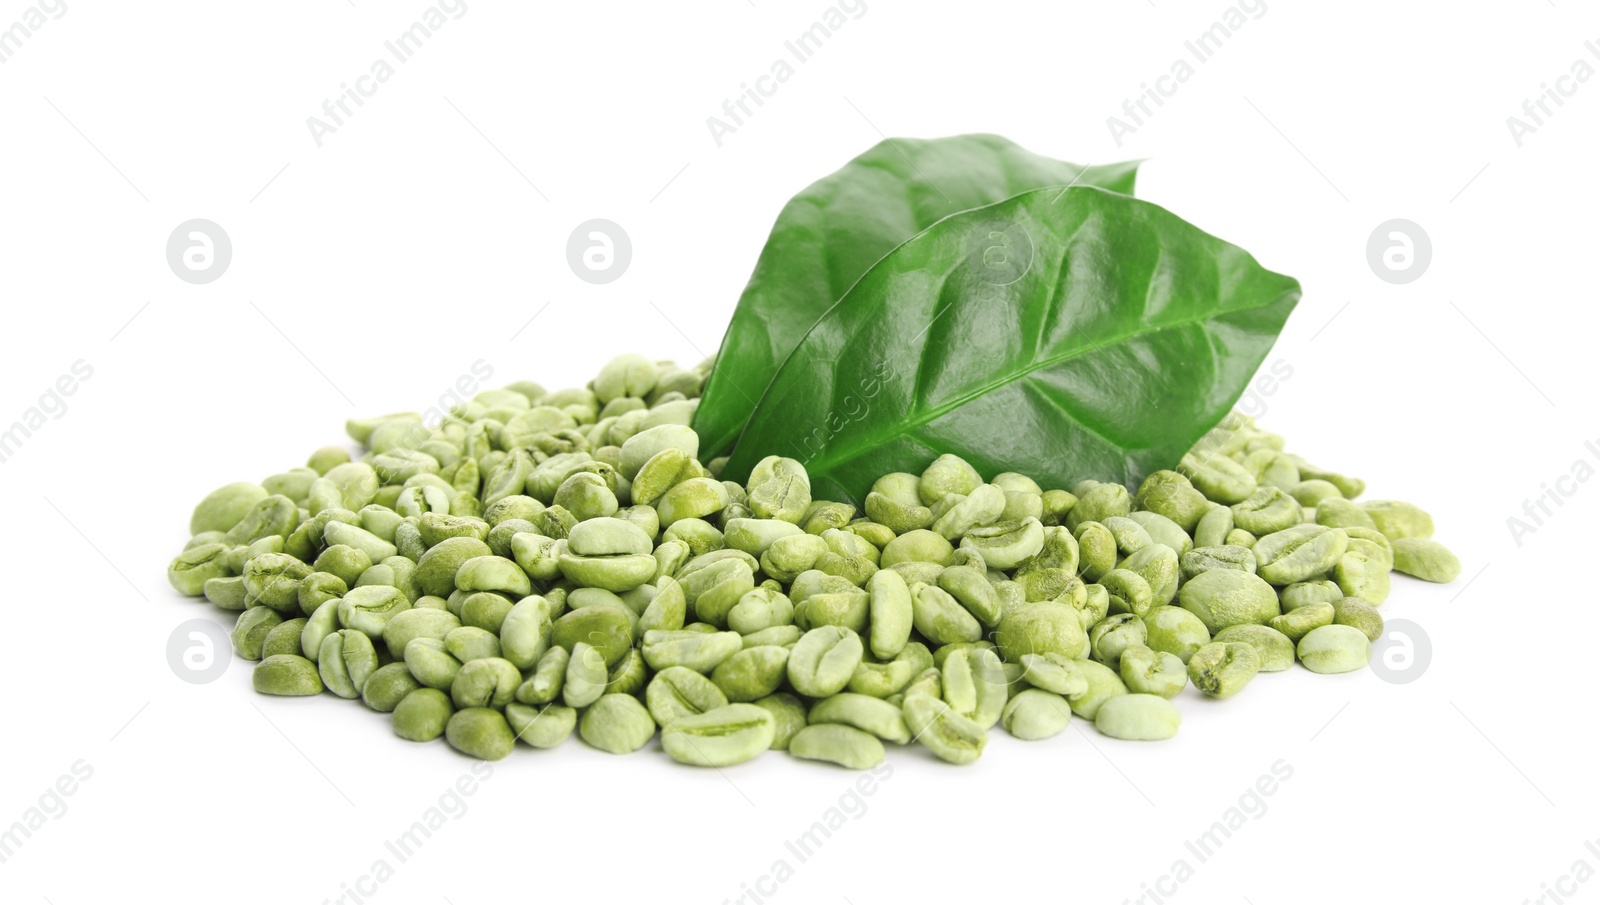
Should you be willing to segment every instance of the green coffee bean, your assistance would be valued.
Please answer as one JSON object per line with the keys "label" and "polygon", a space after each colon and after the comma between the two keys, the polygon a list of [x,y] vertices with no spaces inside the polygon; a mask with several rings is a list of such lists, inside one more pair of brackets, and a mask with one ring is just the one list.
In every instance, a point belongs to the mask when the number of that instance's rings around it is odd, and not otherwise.
{"label": "green coffee bean", "polygon": [[1080,552],[1079,570],[1086,581],[1098,582],[1117,565],[1119,551],[1115,535],[1103,524],[1093,521],[1086,521],[1077,525],[1073,533]]}
{"label": "green coffee bean", "polygon": [[868,629],[870,599],[868,594],[852,586],[847,591],[812,594],[796,606],[795,623],[804,630],[828,625],[842,627],[860,634],[866,633]]}
{"label": "green coffee bean", "polygon": [[551,647],[541,657],[531,673],[518,688],[514,696],[519,703],[531,705],[544,705],[555,701],[562,693],[570,660],[570,653],[563,647]]}
{"label": "green coffee bean", "polygon": [[1046,490],[1042,495],[1041,506],[1042,510],[1041,521],[1048,526],[1058,526],[1071,528],[1066,524],[1071,511],[1077,505],[1077,499],[1075,495],[1067,491],[1058,489]]}
{"label": "green coffee bean", "polygon": [[[268,495],[257,502],[234,526],[225,532],[224,542],[232,546],[249,545],[259,540],[276,535],[286,537],[294,530],[298,509],[293,501],[281,495]],[[359,509],[358,505],[344,507],[353,511]]]}
{"label": "green coffee bean", "polygon": [[550,644],[572,651],[577,643],[584,642],[599,651],[607,667],[614,666],[633,645],[633,625],[624,607],[591,606],[570,610],[552,624]]}
{"label": "green coffee bean", "polygon": [[290,654],[298,656],[302,654],[301,636],[308,619],[303,616],[294,619],[283,621],[269,630],[262,643],[261,652],[262,658],[280,654]]}
{"label": "green coffee bean", "polygon": [[1260,662],[1259,671],[1266,672],[1287,670],[1295,663],[1295,643],[1280,631],[1266,625],[1242,624],[1228,627],[1217,633],[1213,640],[1220,643],[1245,643],[1255,648]]}
{"label": "green coffee bean", "polygon": [[1334,566],[1332,576],[1341,593],[1341,597],[1355,597],[1374,605],[1381,604],[1389,595],[1391,588],[1388,563],[1373,558],[1365,553],[1347,550]]}
{"label": "green coffee bean", "polygon": [[936,666],[930,666],[914,677],[899,696],[891,696],[888,700],[893,703],[896,697],[900,698],[902,705],[905,699],[918,694],[923,694],[937,698],[942,695],[941,678],[940,669]]}
{"label": "green coffee bean", "polygon": [[1155,694],[1165,698],[1172,698],[1188,684],[1187,664],[1174,654],[1154,650],[1141,645],[1133,645],[1124,650],[1119,661],[1119,675],[1131,693],[1144,694]]}
{"label": "green coffee bean", "polygon": [[321,641],[318,659],[319,674],[325,687],[338,696],[350,699],[359,697],[366,681],[378,666],[378,658],[372,642],[364,633],[349,628],[331,633]]}
{"label": "green coffee bean", "polygon": [[976,619],[983,625],[991,628],[997,625],[1002,614],[998,594],[982,570],[969,566],[951,566],[941,572],[938,581],[938,587],[948,593]]}
{"label": "green coffee bean", "polygon": [[683,716],[665,727],[662,733],[662,747],[676,762],[699,766],[725,767],[750,760],[772,747],[776,731],[775,717],[765,708],[748,703],[734,703],[692,715]]}
{"label": "green coffee bean", "polygon": [[1231,625],[1264,623],[1279,613],[1279,603],[1277,595],[1267,581],[1250,572],[1226,569],[1216,569],[1200,573],[1182,586],[1178,594],[1179,606],[1199,618],[1209,632],[1215,633]]}
{"label": "green coffee bean", "polygon": [[1182,718],[1176,707],[1164,697],[1152,694],[1124,694],[1107,700],[1098,708],[1094,719],[1096,729],[1103,734],[1118,739],[1141,741],[1169,739],[1177,733]]}
{"label": "green coffee bean", "polygon": [[911,737],[900,708],[874,697],[851,693],[841,693],[819,701],[807,716],[810,724],[823,724],[834,723],[848,725],[869,733],[880,739],[900,744],[908,743]]}
{"label": "green coffee bean", "polygon": [[482,628],[475,626],[462,626],[447,633],[443,640],[445,648],[454,658],[464,664],[474,660],[500,657],[501,649],[496,635]]}
{"label": "green coffee bean", "polygon": [[1247,499],[1230,507],[1234,527],[1247,531],[1259,537],[1287,529],[1299,524],[1301,520],[1301,504],[1289,494],[1276,487],[1263,487],[1258,489]]}
{"label": "green coffee bean", "polygon": [[369,707],[379,712],[390,712],[411,692],[421,687],[403,662],[392,662],[380,667],[369,676],[362,690],[362,700]]}
{"label": "green coffee bean", "polygon": [[[1134,552],[1121,562],[1117,568],[1135,572],[1146,581],[1152,591],[1152,605],[1165,605],[1171,602],[1177,594],[1181,577],[1177,551],[1165,545],[1156,543]],[[1135,610],[1136,615],[1144,615]]]}
{"label": "green coffee bean", "polygon": [[955,643],[938,647],[932,658],[935,666],[942,669],[948,658],[958,652],[975,653],[980,650],[996,650],[994,642],[979,640],[981,641]]}
{"label": "green coffee bean", "polygon": [[1115,614],[1128,613],[1141,616],[1149,611],[1155,604],[1155,595],[1149,584],[1143,576],[1131,570],[1118,568],[1106,572],[1097,583],[1108,595],[1108,611]]}
{"label": "green coffee bean", "polygon": [[1291,584],[1278,591],[1282,612],[1286,613],[1303,606],[1319,603],[1334,603],[1345,598],[1344,594],[1336,583],[1326,580],[1315,580]]}
{"label": "green coffee bean", "polygon": [[[584,711],[579,722],[579,735],[586,743],[600,750],[614,754],[630,753],[643,747],[655,734],[656,724],[643,704],[629,694],[603,695]],[[575,652],[574,662],[580,657]]]}
{"label": "green coffee bean", "polygon": [[443,641],[430,638],[417,638],[409,642],[404,651],[404,661],[412,675],[424,686],[440,690],[449,690],[462,666],[461,662],[448,652]]}
{"label": "green coffee bean", "polygon": [[776,626],[743,636],[742,646],[746,648],[759,646],[774,645],[784,647],[792,647],[804,633],[798,626],[787,625],[785,626]]}
{"label": "green coffee bean", "polygon": [[963,547],[976,549],[990,569],[1011,570],[1041,552],[1044,540],[1044,529],[1039,520],[1031,517],[1019,521],[1002,523],[971,530],[962,539]]}
{"label": "green coffee bean", "polygon": [[1005,704],[1001,718],[1001,723],[1008,733],[1019,739],[1034,740],[1049,738],[1065,730],[1070,723],[1072,711],[1067,701],[1061,695],[1036,688],[1021,690]]}
{"label": "green coffee bean", "polygon": [[1301,663],[1313,672],[1322,673],[1341,673],[1359,669],[1367,664],[1370,655],[1371,645],[1366,635],[1359,629],[1351,626],[1334,624],[1318,627],[1306,634],[1297,644],[1296,651]]}
{"label": "green coffee bean", "polygon": [[1333,624],[1353,626],[1362,631],[1370,641],[1377,641],[1383,634],[1384,620],[1375,607],[1362,600],[1352,597],[1331,604],[1334,611]]}
{"label": "green coffee bean", "polygon": [[1178,472],[1188,478],[1199,491],[1212,501],[1229,505],[1241,503],[1257,490],[1257,479],[1237,463],[1224,456],[1199,456],[1192,452],[1185,455],[1177,468]]}
{"label": "green coffee bean", "polygon": [[338,521],[329,521],[324,529],[323,540],[329,550],[341,546],[358,550],[372,562],[377,562],[396,555],[398,551],[397,546],[358,526]]}
{"label": "green coffee bean", "polygon": [[[415,578],[419,587],[425,594],[444,597],[455,591],[455,575],[460,566],[472,558],[480,556],[492,556],[493,552],[485,542],[475,537],[467,536],[446,538],[429,547],[418,562]],[[516,539],[519,535],[513,538],[513,549],[516,550]]]}
{"label": "green coffee bean", "polygon": [[921,743],[941,759],[954,764],[964,764],[976,761],[981,755],[987,743],[987,732],[974,721],[958,713],[942,700],[923,694],[908,694],[903,705],[904,719],[913,739]]}
{"label": "green coffee bean", "polygon": [[799,730],[789,742],[788,752],[797,758],[822,761],[857,770],[867,769],[881,763],[885,757],[883,743],[872,734],[852,726],[838,723],[821,723],[807,726]]}
{"label": "green coffee bean", "polygon": [[[1086,630],[1110,614],[1111,600],[1109,592],[1100,584],[1084,585],[1080,584],[1082,591],[1081,595],[1071,591],[1064,595],[1064,601],[1077,612],[1081,626]],[[1006,615],[1021,606],[1021,601],[1005,606]]]}
{"label": "green coffee bean", "polygon": [[317,695],[324,687],[316,664],[306,658],[290,654],[277,654],[262,659],[252,671],[252,685],[257,692],[271,695],[292,696]]}
{"label": "green coffee bean", "polygon": [[982,624],[951,595],[939,587],[919,583],[908,588],[911,598],[913,624],[917,631],[935,644],[944,644],[976,640],[984,634]]}
{"label": "green coffee bean", "polygon": [[438,641],[444,641],[446,636],[461,626],[461,621],[444,609],[414,608],[397,613],[384,624],[384,644],[392,657],[405,657],[405,646],[418,638],[433,638]]}
{"label": "green coffee bean", "polygon": [[433,688],[419,688],[409,693],[396,705],[391,716],[391,724],[396,734],[403,738],[414,741],[431,741],[444,735],[454,710],[449,698],[444,692]]}
{"label": "green coffee bean", "polygon": [[731,655],[716,666],[710,677],[730,702],[749,702],[774,694],[785,679],[790,651],[784,647],[767,645],[745,648]]}
{"label": "green coffee bean", "polygon": [[1431,515],[1417,506],[1406,502],[1387,500],[1375,500],[1362,503],[1361,507],[1373,522],[1376,528],[1391,541],[1407,538],[1430,539],[1435,529]]}
{"label": "green coffee bean", "polygon": [[1111,668],[1118,668],[1122,652],[1131,645],[1143,646],[1148,636],[1145,622],[1139,616],[1130,613],[1110,616],[1093,626],[1089,632],[1090,656]]}
{"label": "green coffee bean", "polygon": [[880,566],[886,568],[901,562],[920,562],[933,563],[942,566],[947,564],[954,552],[954,548],[949,541],[942,536],[931,531],[919,529],[902,533],[885,547],[880,556]]}
{"label": "green coffee bean", "polygon": [[659,671],[672,666],[685,666],[697,672],[708,674],[720,663],[743,648],[742,641],[737,632],[716,632],[682,631],[649,631],[643,637],[642,654],[651,669]]}
{"label": "green coffee bean", "polygon": [[233,648],[238,655],[249,660],[258,660],[263,658],[263,649],[268,633],[284,622],[283,618],[274,610],[264,607],[254,607],[241,612],[231,633]]}
{"label": "green coffee bean", "polygon": [[1354,527],[1343,528],[1349,539],[1346,552],[1360,552],[1392,569],[1394,565],[1394,552],[1393,543],[1380,532],[1373,529]]}
{"label": "green coffee bean", "polygon": [[1158,471],[1150,474],[1140,485],[1133,501],[1135,508],[1158,514],[1170,520],[1185,532],[1193,532],[1201,519],[1211,507],[1202,493],[1194,488],[1189,479],[1174,471]]}
{"label": "green coffee bean", "polygon": [[464,662],[451,685],[452,700],[457,708],[488,707],[502,709],[513,700],[514,693],[522,681],[522,676],[515,666],[502,658],[488,657]]}
{"label": "green coffee bean", "polygon": [[299,612],[299,583],[312,573],[312,569],[294,557],[281,553],[267,553],[252,558],[244,565],[242,576],[248,606],[265,606],[281,613]]}
{"label": "green coffee bean", "polygon": [[1079,658],[1088,648],[1088,639],[1080,620],[1072,608],[1053,603],[1027,603],[1003,617],[995,634],[995,640],[1001,654],[1007,661],[1020,663],[1023,655],[1032,653],[1041,654],[1053,653],[1070,660]]}
{"label": "green coffee bean", "polygon": [[1348,544],[1348,537],[1341,529],[1332,529],[1317,525],[1298,525],[1260,538],[1252,548],[1257,558],[1257,574],[1271,584],[1281,586],[1320,577],[1328,573],[1344,554]]}
{"label": "green coffee bean", "polygon": [[346,628],[362,632],[374,640],[382,640],[388,621],[398,614],[411,608],[411,603],[401,591],[391,587],[375,585],[361,588],[353,588],[340,599],[337,612],[340,624]]}
{"label": "green coffee bean", "polygon": [[445,732],[448,743],[462,753],[484,760],[497,760],[509,755],[514,745],[515,737],[503,714],[496,710],[485,707],[470,707],[457,711],[449,717]]}
{"label": "green coffee bean", "polygon": [[771,714],[774,720],[775,731],[771,747],[775,750],[786,750],[794,735],[807,725],[806,709],[799,699],[792,695],[781,692],[753,702],[752,706],[759,707]]}
{"label": "green coffee bean", "polygon": [[1186,664],[1195,651],[1212,640],[1211,632],[1201,619],[1186,609],[1174,606],[1154,607],[1144,618],[1146,633],[1145,645],[1156,651],[1173,654]]}
{"label": "green coffee bean", "polygon": [[202,584],[202,592],[208,601],[222,609],[230,611],[241,611],[247,608],[248,604],[247,594],[241,576],[225,576],[205,579]]}
{"label": "green coffee bean", "polygon": [[[1432,582],[1447,583],[1458,577],[1461,570],[1461,563],[1453,553],[1441,544],[1424,537],[1405,536],[1392,540],[1393,552],[1393,568],[1405,574]],[[1349,595],[1359,596],[1373,604],[1379,603],[1361,595]]]}
{"label": "green coffee bean", "polygon": [[1362,506],[1339,497],[1332,497],[1321,500],[1317,505],[1315,516],[1317,524],[1335,528],[1362,528],[1376,530],[1377,526],[1373,519]]}
{"label": "green coffee bean", "polygon": [[1228,569],[1253,573],[1257,570],[1254,552],[1250,548],[1222,545],[1209,547],[1197,547],[1180,557],[1180,567],[1184,581],[1188,582],[1200,573],[1216,569]]}
{"label": "green coffee bean", "polygon": [[787,664],[787,677],[794,689],[805,696],[821,698],[843,691],[863,657],[864,651],[860,636],[855,632],[834,626],[824,626],[813,629],[802,636],[791,651]]}
{"label": "green coffee bean", "polygon": [[1325,603],[1316,603],[1300,607],[1269,620],[1270,627],[1282,633],[1296,643],[1312,630],[1333,623],[1335,612],[1333,604]]}
{"label": "green coffee bean", "polygon": [[563,702],[568,706],[581,709],[597,701],[604,693],[608,678],[607,665],[598,651],[586,643],[580,641],[574,645],[568,664],[563,689]]}
{"label": "green coffee bean", "polygon": [[955,651],[943,661],[940,673],[943,699],[958,713],[969,718],[981,728],[988,729],[998,721],[1010,691],[1008,681],[998,657],[993,651],[985,649],[961,650]]}
{"label": "green coffee bean", "polygon": [[268,497],[268,491],[260,485],[246,482],[239,482],[226,485],[210,493],[197,504],[192,513],[189,528],[191,535],[214,531],[227,532],[245,518],[260,502]]}
{"label": "green coffee bean", "polygon": [[893,659],[885,663],[873,662],[865,658],[856,668],[847,687],[849,691],[879,698],[886,698],[905,689],[912,679],[933,664],[933,658],[925,645],[920,642],[908,642]]}
{"label": "green coffee bean", "polygon": [[1025,654],[1020,659],[1023,680],[1036,687],[1063,696],[1081,694],[1088,690],[1089,683],[1080,661],[1066,658],[1056,654]]}
{"label": "green coffee bean", "polygon": [[1196,548],[1220,546],[1225,545],[1228,534],[1234,530],[1233,514],[1230,507],[1212,503],[1194,527],[1193,540]]}
{"label": "green coffee bean", "polygon": [[556,747],[570,737],[577,723],[577,711],[569,707],[553,704],[534,706],[514,702],[506,707],[505,714],[508,725],[516,738],[536,748],[545,749]]}
{"label": "green coffee bean", "polygon": [[1066,525],[1076,534],[1081,525],[1088,521],[1102,522],[1111,517],[1125,517],[1131,511],[1132,499],[1122,484],[1090,482],[1088,487],[1080,486],[1076,504],[1068,511]]}
{"label": "green coffee bean", "polygon": [[1174,521],[1159,513],[1142,511],[1129,512],[1127,519],[1141,527],[1151,539],[1152,543],[1165,546],[1175,551],[1180,557],[1194,548],[1190,535]]}
{"label": "green coffee bean", "polygon": [[1260,658],[1254,646],[1241,642],[1213,642],[1198,650],[1187,664],[1188,677],[1197,689],[1208,696],[1216,698],[1230,697],[1243,689],[1260,670]]}
{"label": "green coffee bean", "polygon": [[661,671],[652,678],[646,690],[646,703],[651,714],[658,724],[665,726],[682,717],[701,713],[725,706],[729,703],[723,692],[711,679],[685,667],[675,666]]}

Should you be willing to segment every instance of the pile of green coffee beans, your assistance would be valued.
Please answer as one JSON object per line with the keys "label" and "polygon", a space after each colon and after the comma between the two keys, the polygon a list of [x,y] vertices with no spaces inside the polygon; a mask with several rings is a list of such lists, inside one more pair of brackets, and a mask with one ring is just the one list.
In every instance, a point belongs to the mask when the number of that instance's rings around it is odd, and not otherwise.
{"label": "pile of green coffee beans", "polygon": [[1181,722],[1172,698],[1188,685],[1213,698],[1237,695],[1257,674],[1302,666],[1323,674],[1361,669],[1381,631],[1391,569],[1436,582],[1456,578],[1459,561],[1433,540],[1432,517],[1407,502],[1352,502],[1365,486],[1282,451],[1282,439],[1233,414],[1171,470],[1151,474],[1137,489],[1093,481],[1048,491],[1020,473],[984,477],[953,455],[877,480],[860,513],[852,504],[812,499],[806,469],[794,459],[768,457],[743,485],[718,480],[721,462],[700,463],[691,420],[705,372],[627,355],[610,362],[587,388],[549,392],[529,382],[480,393],[430,427],[415,413],[349,422],[348,434],[366,449],[356,460],[342,447],[318,449],[305,467],[214,491],[194,509],[190,541],[168,570],[174,588],[240,614],[231,636],[238,656],[255,661],[254,688],[272,695],[336,694],[388,714],[401,738],[447,741],[471,757],[504,758],[521,742],[548,749],[577,732],[588,745],[617,754],[645,748],[659,730],[665,754],[685,764],[726,767],[771,749],[860,769],[882,761],[885,743],[922,745],[952,764],[976,760],[996,722],[1018,739],[1043,739],[1064,731],[1075,714],[1116,739],[1168,739]]}

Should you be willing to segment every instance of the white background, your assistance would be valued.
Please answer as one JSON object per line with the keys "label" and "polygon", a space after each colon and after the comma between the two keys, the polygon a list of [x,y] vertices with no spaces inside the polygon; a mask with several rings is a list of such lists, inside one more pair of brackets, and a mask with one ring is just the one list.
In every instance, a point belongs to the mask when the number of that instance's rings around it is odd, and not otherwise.
{"label": "white background", "polygon": [[[825,5],[732,0],[690,4],[469,4],[319,148],[304,124],[423,13],[424,3],[104,4],[71,0],[1,66],[0,425],[12,423],[80,358],[94,373],[1,469],[5,707],[0,827],[20,818],[78,760],[94,772],[0,869],[5,902],[95,903],[142,889],[166,902],[327,902],[353,885],[472,764],[443,745],[407,745],[357,703],[255,697],[242,661],[212,685],[186,685],[167,667],[167,636],[186,619],[225,615],[172,593],[163,578],[195,500],[216,485],[297,466],[350,416],[423,406],[480,358],[496,379],[578,384],[618,350],[692,362],[713,351],[772,220],[786,198],[884,137],[999,132],[1040,153],[1087,163],[1146,156],[1137,192],[1303,280],[1306,295],[1270,357],[1293,367],[1260,419],[1308,457],[1429,508],[1465,570],[1451,587],[1398,578],[1384,613],[1424,628],[1433,660],[1414,684],[1390,685],[1371,675],[1267,674],[1227,703],[1182,697],[1183,731],[1167,744],[1117,743],[1081,723],[1049,742],[1020,743],[997,731],[980,764],[957,770],[912,749],[890,751],[891,774],[805,864],[783,848],[851,793],[854,774],[773,754],[722,774],[675,766],[656,750],[618,759],[572,743],[500,761],[455,817],[367,901],[478,903],[574,898],[712,903],[735,900],[785,857],[795,872],[764,901],[868,904],[1000,894],[1122,903],[1159,884],[1167,901],[1274,903],[1352,900],[1522,902],[1554,887],[1595,899],[1600,883],[1566,878],[1580,859],[1600,869],[1593,767],[1596,483],[1562,482],[1573,494],[1537,532],[1514,541],[1506,521],[1581,461],[1600,468],[1593,386],[1597,83],[1581,83],[1544,126],[1515,143],[1505,120],[1582,57],[1600,19],[1574,2],[1269,4],[1119,147],[1105,123],[1228,9],[1217,3],[869,3],[719,148],[704,122],[824,13]],[[563,249],[575,224],[599,216],[625,226],[635,254],[622,280],[596,287],[574,278]],[[169,232],[196,216],[220,222],[233,240],[232,267],[211,285],[181,283],[163,257]],[[1379,281],[1364,252],[1377,223],[1413,219],[1432,236],[1432,266],[1409,286]],[[1186,849],[1280,760],[1294,771],[1204,864]],[[1181,857],[1195,870],[1182,884],[1161,879]],[[6,0],[0,30],[29,8]]]}

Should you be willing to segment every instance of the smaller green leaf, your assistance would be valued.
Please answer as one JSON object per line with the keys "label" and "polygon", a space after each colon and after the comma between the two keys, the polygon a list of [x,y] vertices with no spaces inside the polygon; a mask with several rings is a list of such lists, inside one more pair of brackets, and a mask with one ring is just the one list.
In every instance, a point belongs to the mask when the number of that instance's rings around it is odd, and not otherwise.
{"label": "smaller green leaf", "polygon": [[744,427],[761,394],[782,363],[816,321],[874,264],[892,249],[944,217],[1047,186],[1092,185],[1132,194],[1138,162],[1086,167],[1037,155],[1000,136],[975,134],[929,140],[888,138],[792,198],[780,213],[731,320],[694,419],[704,456],[726,455]]}
{"label": "smaller green leaf", "polygon": [[810,331],[779,369],[740,438],[724,476],[739,481],[763,455],[789,455],[807,464],[816,498],[861,500],[876,477],[895,471],[919,472],[939,453],[959,454],[985,475],[1014,470],[1061,488],[1088,477],[1134,484],[1150,471],[1171,467],[1238,399],[1301,295],[1296,280],[1264,269],[1246,252],[1201,231],[1156,205],[1093,187],[1039,190],[942,220],[882,258]]}

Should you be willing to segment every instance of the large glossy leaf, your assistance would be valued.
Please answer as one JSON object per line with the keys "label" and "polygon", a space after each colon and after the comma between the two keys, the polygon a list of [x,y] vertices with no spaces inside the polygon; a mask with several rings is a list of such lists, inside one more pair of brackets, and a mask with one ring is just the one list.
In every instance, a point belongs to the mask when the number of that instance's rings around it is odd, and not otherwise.
{"label": "large glossy leaf", "polygon": [[754,463],[767,454],[788,455],[808,464],[815,498],[862,501],[873,479],[892,471],[920,472],[938,453],[960,454],[987,477],[1002,471],[1022,471],[1048,487],[1067,487],[1084,478],[1135,483],[1152,470],[1169,467],[1236,402],[1301,295],[1297,280],[1265,270],[1245,251],[1212,237],[1158,206],[1098,188],[1040,190],[945,219],[884,257],[818,322],[779,369],[739,441],[724,476],[741,481]]}
{"label": "large glossy leaf", "polygon": [[758,399],[787,356],[816,321],[876,262],[898,245],[946,216],[1044,187],[1084,184],[1132,194],[1137,162],[1085,167],[1036,155],[997,135],[966,135],[933,140],[885,140],[793,198],[780,213],[726,333],[694,421],[705,457],[727,454],[744,427]]}

